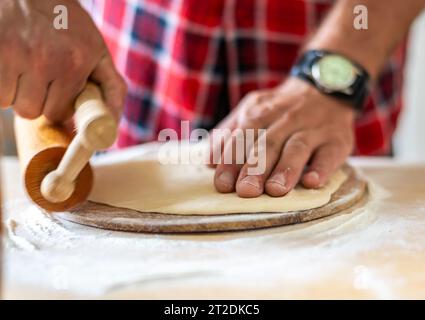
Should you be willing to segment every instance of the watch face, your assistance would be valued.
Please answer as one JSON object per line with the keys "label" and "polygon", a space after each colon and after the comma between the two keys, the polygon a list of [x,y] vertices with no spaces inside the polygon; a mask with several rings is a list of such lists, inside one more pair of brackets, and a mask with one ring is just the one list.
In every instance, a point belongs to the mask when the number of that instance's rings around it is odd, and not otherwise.
{"label": "watch face", "polygon": [[333,90],[343,90],[348,88],[355,82],[356,76],[355,68],[350,61],[341,56],[337,55],[327,55],[319,60],[313,65],[312,70],[312,75],[316,82],[326,89]]}

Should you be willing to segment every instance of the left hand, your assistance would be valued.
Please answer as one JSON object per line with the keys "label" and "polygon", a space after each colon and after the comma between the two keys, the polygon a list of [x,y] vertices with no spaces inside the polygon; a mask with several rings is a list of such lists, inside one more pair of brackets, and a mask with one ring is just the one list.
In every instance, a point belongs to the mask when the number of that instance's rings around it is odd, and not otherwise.
{"label": "left hand", "polygon": [[[213,159],[213,151],[218,150],[222,160],[227,156],[231,158],[231,162],[223,163],[223,161],[216,165],[214,183],[216,188],[219,192],[226,193],[236,191],[240,197],[257,197],[265,192],[271,196],[283,196],[295,187],[299,180],[306,188],[318,188],[324,185],[330,177],[343,163],[351,152],[354,144],[354,135],[353,131],[355,112],[348,106],[334,98],[324,95],[311,85],[304,81],[297,78],[289,78],[284,84],[272,89],[251,92],[242,100],[234,111],[218,125],[217,129],[229,129],[233,133],[222,141],[215,139],[217,131],[213,130],[210,152],[210,163]],[[266,129],[265,137],[265,170],[263,174],[248,175],[248,168],[256,166],[253,154],[248,154],[243,164],[238,164],[235,149],[237,135],[235,129],[242,129],[243,133],[247,129]],[[258,139],[254,146],[254,150],[259,149]]]}

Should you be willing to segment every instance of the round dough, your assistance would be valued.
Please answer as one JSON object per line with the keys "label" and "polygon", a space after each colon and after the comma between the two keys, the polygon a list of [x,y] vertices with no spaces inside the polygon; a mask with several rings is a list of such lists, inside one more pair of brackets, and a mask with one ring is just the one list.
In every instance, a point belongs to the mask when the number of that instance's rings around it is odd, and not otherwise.
{"label": "round dough", "polygon": [[[331,196],[347,178],[345,173],[341,170],[334,174],[327,185],[317,190],[307,189],[299,186],[283,197],[271,197],[267,195],[263,195],[257,198],[239,198],[236,193],[222,194],[216,191],[213,184],[214,170],[203,164],[205,144],[196,144],[185,142],[167,142],[167,149],[162,148],[157,143],[140,146],[137,155],[131,149],[123,152],[118,161],[111,162],[106,160],[107,156],[94,164],[95,172],[95,183],[90,199],[91,201],[112,206],[136,210],[142,212],[151,212],[186,215],[214,215],[236,213],[285,212],[311,209],[322,206],[329,202]],[[192,154],[191,158],[195,164],[162,164],[158,159],[159,155],[170,162],[175,161],[179,158],[187,163],[188,159],[183,157],[188,151]],[[140,148],[145,148],[144,152],[140,152]]]}

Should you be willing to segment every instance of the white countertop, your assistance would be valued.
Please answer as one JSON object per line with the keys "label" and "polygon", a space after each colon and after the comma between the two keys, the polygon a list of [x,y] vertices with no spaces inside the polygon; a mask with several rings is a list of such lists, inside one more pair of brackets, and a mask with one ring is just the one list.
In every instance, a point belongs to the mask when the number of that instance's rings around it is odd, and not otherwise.
{"label": "white countertop", "polygon": [[421,298],[425,298],[425,163],[402,163],[387,159],[362,158],[349,160],[371,181],[372,199],[364,208],[352,213],[304,224],[247,232],[201,235],[139,235],[98,230],[59,221],[54,223],[26,200],[20,181],[17,159],[5,158],[3,162],[5,208],[9,233],[6,254],[5,297],[14,298],[197,298]]}

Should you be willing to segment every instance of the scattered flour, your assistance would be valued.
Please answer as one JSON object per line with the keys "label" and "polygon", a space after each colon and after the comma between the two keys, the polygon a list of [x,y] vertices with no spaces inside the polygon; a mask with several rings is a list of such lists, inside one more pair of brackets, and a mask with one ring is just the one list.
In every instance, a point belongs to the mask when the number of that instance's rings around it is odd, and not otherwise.
{"label": "scattered flour", "polygon": [[[204,284],[238,284],[243,283],[247,286],[271,286],[279,280],[306,283],[349,263],[358,255],[379,248],[390,242],[394,242],[403,249],[423,249],[424,243],[413,244],[395,231],[394,224],[409,225],[404,218],[387,219],[385,215],[378,214],[391,194],[370,182],[370,199],[366,205],[349,214],[343,214],[303,224],[255,231],[218,234],[194,235],[161,235],[115,232],[87,227],[56,219],[53,214],[46,214],[26,201],[7,203],[5,209],[8,219],[6,223],[7,257],[6,278],[21,284],[73,293],[85,296],[96,296],[137,285],[143,287],[193,281]],[[376,292],[377,297],[394,297],[391,288],[387,288],[374,270],[361,266],[353,271],[353,287],[360,290],[365,280]]]}

